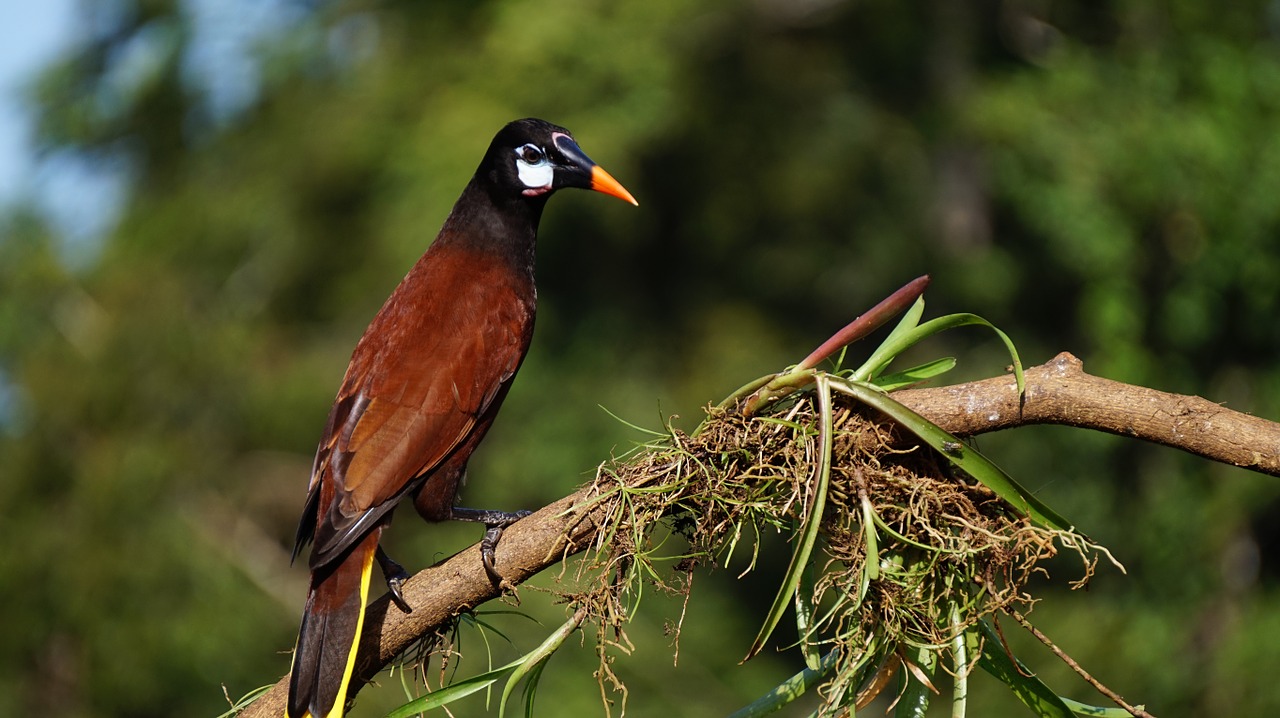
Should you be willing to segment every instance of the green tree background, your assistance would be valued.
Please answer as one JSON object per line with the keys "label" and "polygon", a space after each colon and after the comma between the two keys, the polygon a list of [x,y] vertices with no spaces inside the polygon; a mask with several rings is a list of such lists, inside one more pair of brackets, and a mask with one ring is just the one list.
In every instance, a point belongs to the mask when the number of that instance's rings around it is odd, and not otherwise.
{"label": "green tree background", "polygon": [[[889,2],[883,0],[572,2],[277,1],[278,21],[233,68],[201,57],[218,31],[193,2],[118,0],[85,5],[92,32],[32,85],[44,149],[127,177],[115,225],[94,243],[69,241],[34,207],[10,207],[0,219],[0,535],[0,714],[119,717],[219,714],[233,698],[286,672],[306,575],[286,557],[315,442],[355,338],[432,237],[497,127],[515,117],[537,115],[562,124],[641,200],[640,209],[578,193],[555,200],[544,219],[539,257],[541,312],[533,350],[464,491],[470,505],[536,508],[570,491],[601,460],[643,438],[600,408],[639,425],[684,424],[741,383],[795,361],[844,322],[912,276],[931,273],[931,312],[975,311],[1007,330],[1031,364],[1070,349],[1094,374],[1213,399],[1263,416],[1280,417],[1280,5],[1254,0],[1223,5],[1188,0]],[[1126,562],[1128,576],[1104,570],[1087,593],[1050,589],[1032,619],[1112,688],[1163,716],[1275,714],[1280,708],[1279,492],[1274,480],[1113,437],[1043,427],[983,438],[980,446]],[[739,581],[733,569],[698,574],[676,666],[663,622],[679,615],[680,602],[653,598],[630,631],[636,651],[616,665],[630,688],[630,716],[722,715],[798,669],[794,655],[773,652],[737,666],[772,595],[767,582]],[[591,642],[555,657],[538,696],[541,715],[601,714]],[[407,514],[391,532],[392,554],[419,568],[478,539],[474,527],[424,526]],[[961,356],[961,379],[1001,372],[1001,347],[977,332],[934,341],[928,352]],[[1064,695],[1101,702],[1048,654],[1032,652],[1034,668]],[[496,616],[516,647],[495,646],[498,660],[531,648],[549,628]],[[396,678],[363,692],[355,716],[377,716],[404,699]],[[1017,700],[990,681],[979,684],[979,713],[1017,715]],[[530,586],[521,609],[554,626],[565,610]],[[483,666],[486,650],[476,632],[463,632],[464,665]],[[229,103],[219,82],[244,92]]]}

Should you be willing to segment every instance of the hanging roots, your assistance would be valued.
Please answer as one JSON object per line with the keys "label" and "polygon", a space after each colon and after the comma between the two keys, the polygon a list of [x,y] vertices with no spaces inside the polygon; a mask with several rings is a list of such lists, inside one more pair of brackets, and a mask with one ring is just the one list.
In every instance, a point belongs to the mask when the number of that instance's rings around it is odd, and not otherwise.
{"label": "hanging roots", "polygon": [[[834,651],[836,666],[821,691],[828,709],[849,703],[858,691],[878,682],[871,677],[909,664],[906,651],[928,648],[944,653],[956,637],[982,618],[1009,607],[1027,611],[1035,601],[1025,588],[1042,561],[1065,547],[1082,556],[1084,573],[1073,585],[1083,585],[1093,573],[1098,553],[1107,553],[1080,535],[1036,526],[931,449],[906,442],[901,431],[838,393],[832,411],[833,439],[829,487],[818,543],[810,558],[815,579],[799,584],[799,599],[809,606],[814,619],[801,627],[803,641],[823,653]],[[574,597],[591,608],[606,642],[624,644],[625,594],[638,579],[687,596],[689,571],[700,562],[721,566],[747,561],[742,573],[755,569],[758,534],[769,526],[790,534],[809,519],[821,455],[815,394],[806,391],[770,413],[747,418],[715,409],[693,437],[675,431],[630,456],[600,468],[595,482],[596,496],[612,518],[588,566],[598,578],[595,589]],[[685,538],[690,548],[679,556],[660,555],[652,544],[668,530]],[[876,545],[877,563],[867,566],[871,540]],[[675,572],[658,570],[659,561],[675,561]],[[601,680],[617,681],[607,666],[602,664]]]}

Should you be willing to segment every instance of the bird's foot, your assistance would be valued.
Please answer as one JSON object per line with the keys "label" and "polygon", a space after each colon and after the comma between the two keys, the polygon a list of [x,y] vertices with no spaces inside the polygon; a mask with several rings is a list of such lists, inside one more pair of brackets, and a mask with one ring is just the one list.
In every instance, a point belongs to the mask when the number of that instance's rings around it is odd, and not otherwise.
{"label": "bird's foot", "polygon": [[514,586],[497,572],[495,565],[495,553],[496,547],[505,528],[533,512],[526,510],[507,512],[492,510],[480,510],[455,507],[453,511],[453,519],[483,523],[488,528],[480,544],[482,563],[491,581],[504,591],[512,590]]}
{"label": "bird's foot", "polygon": [[402,593],[402,586],[410,577],[407,571],[399,564],[389,557],[380,545],[377,550],[376,557],[384,575],[385,580],[393,601],[405,614],[411,613],[412,609],[405,599]]}

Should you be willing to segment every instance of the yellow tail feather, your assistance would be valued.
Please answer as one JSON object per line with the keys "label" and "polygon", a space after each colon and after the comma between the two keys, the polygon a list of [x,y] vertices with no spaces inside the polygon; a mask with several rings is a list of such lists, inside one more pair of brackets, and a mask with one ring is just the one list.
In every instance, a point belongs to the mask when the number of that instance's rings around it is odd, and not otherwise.
{"label": "yellow tail feather", "polygon": [[[363,561],[360,590],[360,608],[353,640],[349,650],[341,684],[337,693],[335,701],[330,711],[324,718],[343,718],[346,700],[346,694],[354,668],[359,643],[362,635],[365,610],[368,604],[368,595],[373,562],[377,551],[370,551]],[[302,718],[315,718],[309,709],[303,714]]]}
{"label": "yellow tail feather", "polygon": [[364,560],[360,588],[360,608],[354,638],[348,653],[348,657],[341,684],[333,706],[326,718],[343,718],[346,700],[346,695],[357,655],[357,649],[362,635],[365,610],[368,604],[368,595],[373,562],[377,551],[369,551]]}

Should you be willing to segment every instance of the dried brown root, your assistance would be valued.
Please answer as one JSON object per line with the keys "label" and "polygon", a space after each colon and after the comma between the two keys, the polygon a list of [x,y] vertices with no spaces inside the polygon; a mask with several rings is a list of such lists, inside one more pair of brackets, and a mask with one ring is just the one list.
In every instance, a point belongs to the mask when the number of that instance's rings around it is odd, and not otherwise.
{"label": "dried brown root", "polygon": [[[955,637],[996,611],[1028,611],[1036,599],[1025,590],[1032,575],[1043,572],[1042,562],[1064,548],[1083,557],[1082,585],[1093,573],[1099,548],[1080,535],[1035,525],[934,451],[905,441],[897,428],[837,394],[832,413],[833,439],[827,505],[822,520],[816,580],[801,587],[801,599],[815,610],[802,640],[809,645],[839,652],[833,676],[820,690],[831,711],[853,699],[903,646],[934,647],[939,654],[949,651]],[[596,588],[581,594],[597,623],[617,639],[627,618],[623,596],[639,578],[670,592],[687,596],[689,571],[696,562],[725,567],[749,550],[744,572],[756,569],[757,534],[770,526],[790,532],[807,520],[820,458],[818,404],[811,392],[798,394],[766,414],[748,417],[708,408],[708,419],[694,436],[675,431],[631,456],[600,467],[594,486],[595,498],[612,518],[582,571],[597,578]],[[657,554],[650,544],[656,526],[664,526],[688,542],[673,580],[664,580],[656,562],[674,557]],[[620,686],[602,651],[601,681]],[[877,552],[868,568],[869,537],[873,531]]]}

